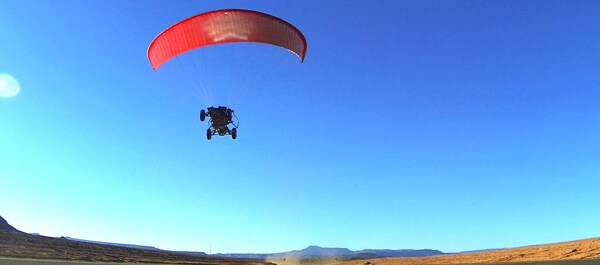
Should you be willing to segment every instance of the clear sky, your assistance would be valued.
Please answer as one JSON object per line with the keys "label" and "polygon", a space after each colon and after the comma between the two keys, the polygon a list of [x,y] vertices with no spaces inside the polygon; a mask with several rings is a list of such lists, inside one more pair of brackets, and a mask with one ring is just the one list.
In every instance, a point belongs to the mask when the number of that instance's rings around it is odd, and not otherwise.
{"label": "clear sky", "polygon": [[[0,215],[20,230],[47,235],[146,245],[173,250],[267,253],[300,249],[310,245],[353,248],[433,248],[447,252],[544,243],[600,236],[600,2],[596,1],[69,1],[0,0],[0,71],[17,79],[21,89],[16,96],[0,98]],[[218,98],[227,87],[241,91],[234,106],[240,121],[239,137],[205,139],[206,122],[200,124],[197,112],[206,105],[193,84],[181,81],[190,76],[170,61],[154,72],[146,57],[147,46],[158,33],[177,21],[199,13],[222,8],[243,8],[265,12],[289,21],[302,31],[308,40],[307,58],[302,65],[292,53],[273,47],[263,49],[248,45],[212,47],[199,55],[213,58],[202,62],[207,89]],[[222,75],[222,67],[236,68],[240,65],[263,74]],[[264,67],[251,65],[244,55],[264,54]]]}

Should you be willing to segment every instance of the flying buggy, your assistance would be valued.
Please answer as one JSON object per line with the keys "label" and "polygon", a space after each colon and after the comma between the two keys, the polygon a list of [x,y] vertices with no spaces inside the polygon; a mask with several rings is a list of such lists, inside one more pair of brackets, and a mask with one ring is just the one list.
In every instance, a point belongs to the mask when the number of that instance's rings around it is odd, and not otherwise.
{"label": "flying buggy", "polygon": [[[173,24],[159,33],[149,45],[146,51],[148,60],[153,69],[157,70],[161,65],[175,57],[188,56],[187,60],[183,59],[179,61],[189,61],[192,67],[185,67],[186,64],[176,63],[173,72],[180,72],[182,76],[206,76],[211,72],[198,73],[196,62],[205,60],[193,60],[198,54],[190,51],[214,45],[250,42],[277,46],[294,54],[303,62],[306,54],[307,42],[301,31],[293,25],[283,19],[261,12],[243,9],[220,9],[206,12],[189,17]],[[207,140],[211,139],[213,135],[231,135],[233,139],[237,138],[238,121],[230,108],[221,106],[217,107],[212,106],[200,111],[200,120],[204,121],[206,117],[210,117],[210,123],[206,132]],[[214,59],[217,66],[223,65],[230,70],[238,63],[238,56],[221,57],[219,52],[214,52]],[[230,79],[238,78],[242,74],[253,76],[253,71],[232,71],[228,76],[215,78],[217,84],[222,83],[223,78]],[[211,88],[218,92],[218,86],[201,84],[197,86],[203,89],[204,102],[210,102],[210,93],[204,88]],[[199,69],[205,68],[210,69],[216,67],[204,65]],[[250,87],[246,84],[239,83],[240,87]],[[191,78],[200,81],[205,78]],[[232,46],[244,46],[237,44]],[[244,48],[239,52],[245,52]],[[261,53],[255,55],[260,57]],[[192,82],[192,87],[196,83]]]}
{"label": "flying buggy", "polygon": [[[233,110],[227,107],[220,106],[218,107],[208,107],[207,110],[202,109],[200,112],[200,121],[204,121],[208,117],[210,118],[209,122],[210,124],[208,130],[207,128],[206,136],[209,141],[212,137],[214,135],[224,136],[225,135],[231,135],[232,139],[237,139],[237,129],[239,125],[239,121],[235,115]],[[231,130],[228,125],[232,126]],[[233,118],[235,117],[235,123]]]}

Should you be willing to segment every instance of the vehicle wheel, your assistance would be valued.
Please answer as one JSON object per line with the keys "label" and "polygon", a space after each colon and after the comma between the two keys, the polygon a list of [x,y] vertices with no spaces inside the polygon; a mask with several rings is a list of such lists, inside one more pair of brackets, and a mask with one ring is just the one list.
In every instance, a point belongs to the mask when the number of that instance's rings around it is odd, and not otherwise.
{"label": "vehicle wheel", "polygon": [[228,121],[231,121],[232,119],[232,110],[230,109],[228,109],[227,112]]}
{"label": "vehicle wheel", "polygon": [[200,121],[204,121],[206,117],[206,113],[204,109],[203,108],[200,112]]}
{"label": "vehicle wheel", "polygon": [[237,137],[237,128],[233,128],[231,131],[231,133],[232,139],[236,139]]}
{"label": "vehicle wheel", "polygon": [[207,133],[206,136],[208,140],[211,140],[212,136],[212,133],[210,129],[207,129]]}

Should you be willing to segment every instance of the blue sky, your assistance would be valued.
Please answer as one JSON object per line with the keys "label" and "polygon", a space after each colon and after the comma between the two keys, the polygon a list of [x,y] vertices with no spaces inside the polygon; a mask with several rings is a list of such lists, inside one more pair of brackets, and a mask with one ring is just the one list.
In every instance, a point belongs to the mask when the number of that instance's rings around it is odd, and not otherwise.
{"label": "blue sky", "polygon": [[[300,249],[310,245],[353,248],[430,248],[453,251],[526,245],[599,236],[600,144],[600,3],[593,1],[298,1],[279,2],[208,1],[0,1],[0,72],[17,78],[21,88],[19,95],[0,99],[0,214],[16,227],[26,232],[113,242],[140,244],[175,250],[266,253]],[[194,85],[182,80],[193,74],[171,61],[154,72],[146,59],[147,44],[164,28],[191,15],[222,8],[246,8],[281,17],[298,27],[308,39],[307,59],[301,64],[292,54],[278,48],[247,45],[215,47],[196,53],[209,58],[201,64],[208,91],[216,98],[225,97],[225,89],[239,89],[234,107],[240,120],[239,138],[204,139],[207,124],[198,122],[198,111],[206,106]],[[236,69],[236,74],[221,78],[223,69]],[[263,61],[256,67],[246,55]]]}

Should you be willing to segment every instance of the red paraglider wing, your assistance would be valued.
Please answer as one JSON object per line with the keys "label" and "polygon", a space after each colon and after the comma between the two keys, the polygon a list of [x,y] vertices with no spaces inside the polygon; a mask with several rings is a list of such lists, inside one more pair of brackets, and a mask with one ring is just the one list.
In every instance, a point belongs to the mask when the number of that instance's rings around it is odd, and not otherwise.
{"label": "red paraglider wing", "polygon": [[196,15],[174,24],[159,34],[148,46],[147,56],[153,68],[157,69],[162,63],[179,54],[192,49],[217,44],[235,42],[254,42],[272,44],[287,49],[299,57],[303,62],[307,46],[306,39],[300,31],[288,22],[273,16],[256,11],[235,9],[226,9],[213,11]]}

